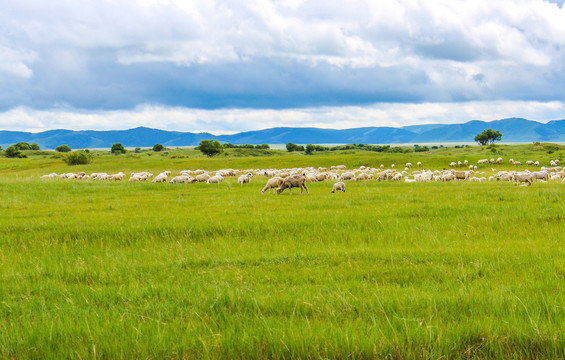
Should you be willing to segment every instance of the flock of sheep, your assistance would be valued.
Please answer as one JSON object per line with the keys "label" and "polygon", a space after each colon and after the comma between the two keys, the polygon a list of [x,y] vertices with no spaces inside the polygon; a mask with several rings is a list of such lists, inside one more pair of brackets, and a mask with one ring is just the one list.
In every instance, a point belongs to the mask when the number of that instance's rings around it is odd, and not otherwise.
{"label": "flock of sheep", "polygon": [[[524,186],[531,185],[535,181],[545,182],[558,180],[565,184],[565,173],[559,165],[559,160],[551,160],[550,167],[542,167],[537,171],[531,171],[527,169],[520,171],[499,171],[491,168],[491,174],[487,179],[485,171],[479,172],[476,165],[469,165],[468,160],[451,162],[450,169],[434,170],[421,169],[421,162],[416,163],[419,170],[411,171],[412,163],[406,163],[403,171],[397,171],[394,163],[389,170],[382,165],[378,169],[364,166],[354,169],[347,169],[345,165],[332,166],[328,169],[323,167],[316,168],[312,167],[285,169],[252,169],[242,170],[226,169],[210,172],[203,170],[183,170],[169,179],[172,171],[165,171],[155,176],[149,172],[130,173],[128,182],[141,182],[150,180],[155,183],[166,182],[173,184],[203,182],[208,184],[221,183],[225,177],[238,177],[238,183],[242,185],[249,183],[253,176],[267,177],[267,182],[261,192],[264,194],[268,191],[275,189],[277,194],[281,194],[285,189],[299,188],[301,192],[308,191],[307,182],[315,182],[328,181],[334,182],[331,193],[345,192],[345,181],[365,181],[369,180],[384,181],[425,182],[432,181],[474,181],[478,182],[495,181],[513,181]],[[68,179],[104,181],[122,181],[126,177],[122,171],[116,174],[98,173],[93,173],[89,175],[84,172],[42,175],[41,179]],[[477,164],[502,164],[503,158],[495,159],[480,159]],[[539,161],[526,161],[526,165],[539,166]],[[523,164],[510,158],[509,163],[515,165]],[[468,170],[459,170],[460,166],[468,166]]]}

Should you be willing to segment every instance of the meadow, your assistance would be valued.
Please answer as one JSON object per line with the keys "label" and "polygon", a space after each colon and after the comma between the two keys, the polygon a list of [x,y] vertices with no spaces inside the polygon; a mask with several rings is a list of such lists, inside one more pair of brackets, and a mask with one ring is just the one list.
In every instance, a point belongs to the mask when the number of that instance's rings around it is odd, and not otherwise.
{"label": "meadow", "polygon": [[230,177],[220,184],[180,184],[42,180],[39,176],[53,172],[86,172],[179,171],[183,169],[259,168],[345,165],[359,167],[422,162],[425,168],[440,169],[455,161],[503,156],[505,164],[496,169],[513,169],[507,159],[538,160],[547,166],[550,159],[564,158],[565,149],[531,145],[499,146],[492,151],[483,147],[443,148],[423,153],[392,154],[360,151],[322,152],[311,156],[274,150],[263,152],[234,150],[210,159],[191,149],[172,149],[165,154],[146,152],[114,156],[100,152],[89,165],[69,167],[51,152],[30,152],[27,159],[0,159],[0,358],[60,358],[252,359],[256,358],[525,359],[565,358],[565,184],[539,182],[528,188],[505,182],[475,183],[432,183],[348,182],[346,193],[330,194],[332,182],[309,183],[310,194],[260,194],[267,179],[259,176],[243,187]]}

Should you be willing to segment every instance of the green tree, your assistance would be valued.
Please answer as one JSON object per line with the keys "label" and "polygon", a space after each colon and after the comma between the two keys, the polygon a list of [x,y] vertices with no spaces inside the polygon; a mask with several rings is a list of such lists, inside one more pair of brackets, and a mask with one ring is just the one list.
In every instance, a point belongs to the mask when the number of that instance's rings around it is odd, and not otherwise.
{"label": "green tree", "polygon": [[305,151],[305,150],[304,146],[300,145],[298,145],[294,144],[290,142],[286,144],[286,148],[288,152],[299,151]]}
{"label": "green tree", "polygon": [[499,131],[491,130],[493,129],[488,129],[475,136],[474,140],[480,144],[481,145],[493,144],[496,141],[500,141],[502,136],[502,135]]}
{"label": "green tree", "polygon": [[158,143],[153,146],[153,151],[158,152],[162,151],[164,148],[165,147],[161,144]]}
{"label": "green tree", "polygon": [[307,144],[305,150],[305,154],[310,155],[312,155],[315,150],[316,150],[316,146],[312,144]]}
{"label": "green tree", "polygon": [[201,151],[201,152],[209,157],[219,154],[224,152],[224,148],[220,143],[219,141],[215,140],[202,140],[199,145],[196,149]]}
{"label": "green tree", "polygon": [[9,158],[24,158],[27,156],[23,154],[22,154],[20,150],[14,145],[10,145],[5,151],[5,156]]}
{"label": "green tree", "polygon": [[55,148],[55,151],[60,152],[70,152],[71,150],[71,149],[68,145],[64,144],[65,145],[61,145]]}
{"label": "green tree", "polygon": [[63,159],[63,161],[69,165],[69,166],[89,164],[91,162],[92,156],[89,152],[85,151],[73,151],[66,155]]}
{"label": "green tree", "polygon": [[126,151],[122,144],[120,143],[114,143],[111,148],[111,153],[116,155],[126,153]]}
{"label": "green tree", "polygon": [[17,150],[31,150],[31,145],[29,143],[25,142],[19,142],[13,145]]}
{"label": "green tree", "polygon": [[30,146],[31,150],[40,150],[40,148],[38,144],[36,143],[32,143]]}

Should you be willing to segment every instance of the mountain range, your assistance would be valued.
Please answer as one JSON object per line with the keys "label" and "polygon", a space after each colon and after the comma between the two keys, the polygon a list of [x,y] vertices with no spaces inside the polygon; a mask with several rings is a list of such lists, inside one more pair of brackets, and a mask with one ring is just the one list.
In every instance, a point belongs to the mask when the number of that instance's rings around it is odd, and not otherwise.
{"label": "mountain range", "polygon": [[291,142],[298,144],[343,144],[354,143],[383,144],[454,143],[473,142],[476,135],[489,128],[500,131],[503,135],[501,142],[565,142],[565,120],[556,120],[545,123],[519,118],[510,118],[488,122],[475,120],[460,124],[434,124],[399,127],[365,127],[339,130],[333,129],[290,127],[281,127],[237,133],[230,135],[214,135],[210,133],[199,133],[168,131],[142,127],[126,130],[99,131],[89,130],[76,131],[66,130],[53,130],[35,133],[8,131],[0,131],[0,144],[3,148],[18,142],[38,143],[41,149],[52,149],[65,143],[73,149],[86,148],[109,148],[115,143],[120,143],[126,147],[152,147],[156,142],[168,147],[177,146],[194,146],[204,139],[210,139],[237,144],[284,144]]}

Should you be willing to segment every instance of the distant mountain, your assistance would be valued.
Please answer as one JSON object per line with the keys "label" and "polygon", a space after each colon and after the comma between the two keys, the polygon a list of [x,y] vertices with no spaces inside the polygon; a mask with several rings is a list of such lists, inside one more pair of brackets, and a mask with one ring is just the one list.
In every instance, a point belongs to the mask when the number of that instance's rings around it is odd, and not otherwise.
{"label": "distant mountain", "polygon": [[354,143],[382,144],[401,143],[438,143],[473,142],[475,135],[489,128],[500,131],[503,135],[502,142],[531,142],[535,141],[556,142],[565,142],[565,120],[551,121],[545,124],[520,118],[510,118],[488,122],[475,120],[466,123],[444,125],[440,124],[416,125],[398,128],[390,127],[367,127],[339,130],[333,129],[282,127],[217,136],[209,133],[199,133],[167,131],[142,127],[127,130],[91,131],[52,130],[38,133],[7,131],[0,131],[0,145],[4,148],[17,142],[37,143],[42,149],[52,149],[65,143],[72,148],[108,148],[116,142],[128,147],[151,147],[158,142],[166,146],[195,146],[203,139],[212,139],[235,144],[284,144],[290,142],[298,144],[331,144]]}

